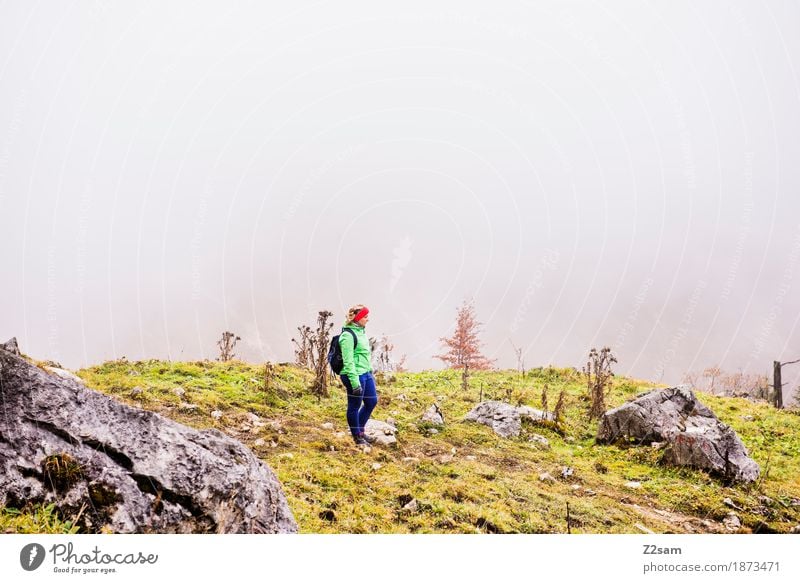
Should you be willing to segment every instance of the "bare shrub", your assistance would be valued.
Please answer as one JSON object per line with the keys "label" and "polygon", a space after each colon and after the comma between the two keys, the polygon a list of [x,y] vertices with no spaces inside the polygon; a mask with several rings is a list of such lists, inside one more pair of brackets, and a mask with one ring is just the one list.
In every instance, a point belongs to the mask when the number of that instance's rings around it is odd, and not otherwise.
{"label": "bare shrub", "polygon": [[226,331],[223,332],[221,340],[217,344],[220,351],[220,355],[218,359],[222,362],[227,362],[233,359],[235,346],[236,344],[241,338],[232,332]]}
{"label": "bare shrub", "polygon": [[583,370],[586,377],[588,393],[591,402],[589,415],[589,419],[600,418],[606,411],[605,399],[611,388],[611,380],[614,375],[611,365],[617,362],[609,347],[604,347],[599,352],[594,348],[590,349],[589,360]]}

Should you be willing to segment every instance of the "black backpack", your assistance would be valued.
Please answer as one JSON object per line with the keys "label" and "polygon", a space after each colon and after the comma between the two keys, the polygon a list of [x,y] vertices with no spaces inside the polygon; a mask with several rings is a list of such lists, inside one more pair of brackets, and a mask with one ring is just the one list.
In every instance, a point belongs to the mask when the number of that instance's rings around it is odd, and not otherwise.
{"label": "black backpack", "polygon": [[[338,375],[341,374],[344,364],[341,349],[339,342],[340,335],[337,335],[332,338],[328,353],[327,360],[330,365],[333,372]],[[357,346],[358,341],[355,332],[351,329],[347,328],[343,328],[342,332],[347,331],[352,335],[354,343],[354,351]]]}

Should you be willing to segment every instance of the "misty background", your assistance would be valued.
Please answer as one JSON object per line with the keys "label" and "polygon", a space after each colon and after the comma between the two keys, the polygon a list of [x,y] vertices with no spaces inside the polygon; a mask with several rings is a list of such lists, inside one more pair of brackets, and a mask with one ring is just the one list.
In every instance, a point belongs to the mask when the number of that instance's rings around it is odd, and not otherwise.
{"label": "misty background", "polygon": [[[656,381],[679,382],[685,372],[718,364],[727,371],[771,374],[772,361],[800,359],[800,163],[800,7],[793,2],[548,3],[410,2],[389,6],[370,2],[196,3],[18,2],[0,4],[0,223],[2,259],[0,342],[16,335],[25,354],[78,368],[116,358],[214,359],[223,329],[241,335],[237,355],[247,361],[292,361],[291,337],[321,309],[331,309],[338,328],[349,305],[364,302],[371,310],[368,335],[388,335],[411,369],[441,368],[439,338],[452,331],[457,306],[470,297],[484,326],[485,353],[505,369],[517,366],[510,340],[524,349],[526,367],[584,365],[589,347],[610,345],[619,359],[616,372]],[[783,371],[788,392],[799,383],[800,363]]]}

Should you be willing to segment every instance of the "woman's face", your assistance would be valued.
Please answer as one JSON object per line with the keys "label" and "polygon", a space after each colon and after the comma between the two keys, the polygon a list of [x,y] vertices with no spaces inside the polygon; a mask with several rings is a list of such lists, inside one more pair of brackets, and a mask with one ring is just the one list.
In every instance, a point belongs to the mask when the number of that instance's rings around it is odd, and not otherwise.
{"label": "woman's face", "polygon": [[356,324],[362,327],[365,327],[369,319],[369,315],[367,315],[365,316],[356,322]]}

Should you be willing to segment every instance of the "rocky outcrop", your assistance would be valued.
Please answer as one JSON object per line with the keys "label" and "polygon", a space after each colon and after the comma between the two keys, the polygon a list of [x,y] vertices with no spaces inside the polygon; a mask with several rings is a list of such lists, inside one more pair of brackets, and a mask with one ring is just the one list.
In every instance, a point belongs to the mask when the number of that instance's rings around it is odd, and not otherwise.
{"label": "rocky outcrop", "polygon": [[521,430],[521,418],[519,412],[516,408],[509,404],[497,401],[486,401],[479,404],[475,407],[466,415],[465,420],[485,424],[492,428],[494,432],[502,437],[506,438],[518,436]]}
{"label": "rocky outcrop", "polygon": [[270,468],[244,446],[216,430],[197,431],[150,412],[134,408],[87,388],[69,371],[45,371],[6,349],[8,342],[0,347],[0,506],[20,507],[28,503],[54,503],[60,512],[90,533],[105,530],[123,533],[290,533],[298,530],[278,480]]}
{"label": "rocky outcrop", "polygon": [[663,459],[665,463],[703,469],[732,481],[753,482],[758,478],[760,471],[758,464],[750,458],[744,444],[730,427],[720,421],[710,409],[698,401],[692,391],[684,386],[649,391],[633,401],[605,413],[601,420],[598,430],[597,441],[601,443],[610,443],[620,439],[633,440],[640,444],[667,442]]}
{"label": "rocky outcrop", "polygon": [[526,406],[515,407],[507,403],[496,401],[484,401],[472,409],[465,417],[465,421],[471,421],[488,425],[500,436],[505,438],[516,437],[521,433],[521,422],[523,418],[535,422],[554,422],[553,413],[548,413]]}

